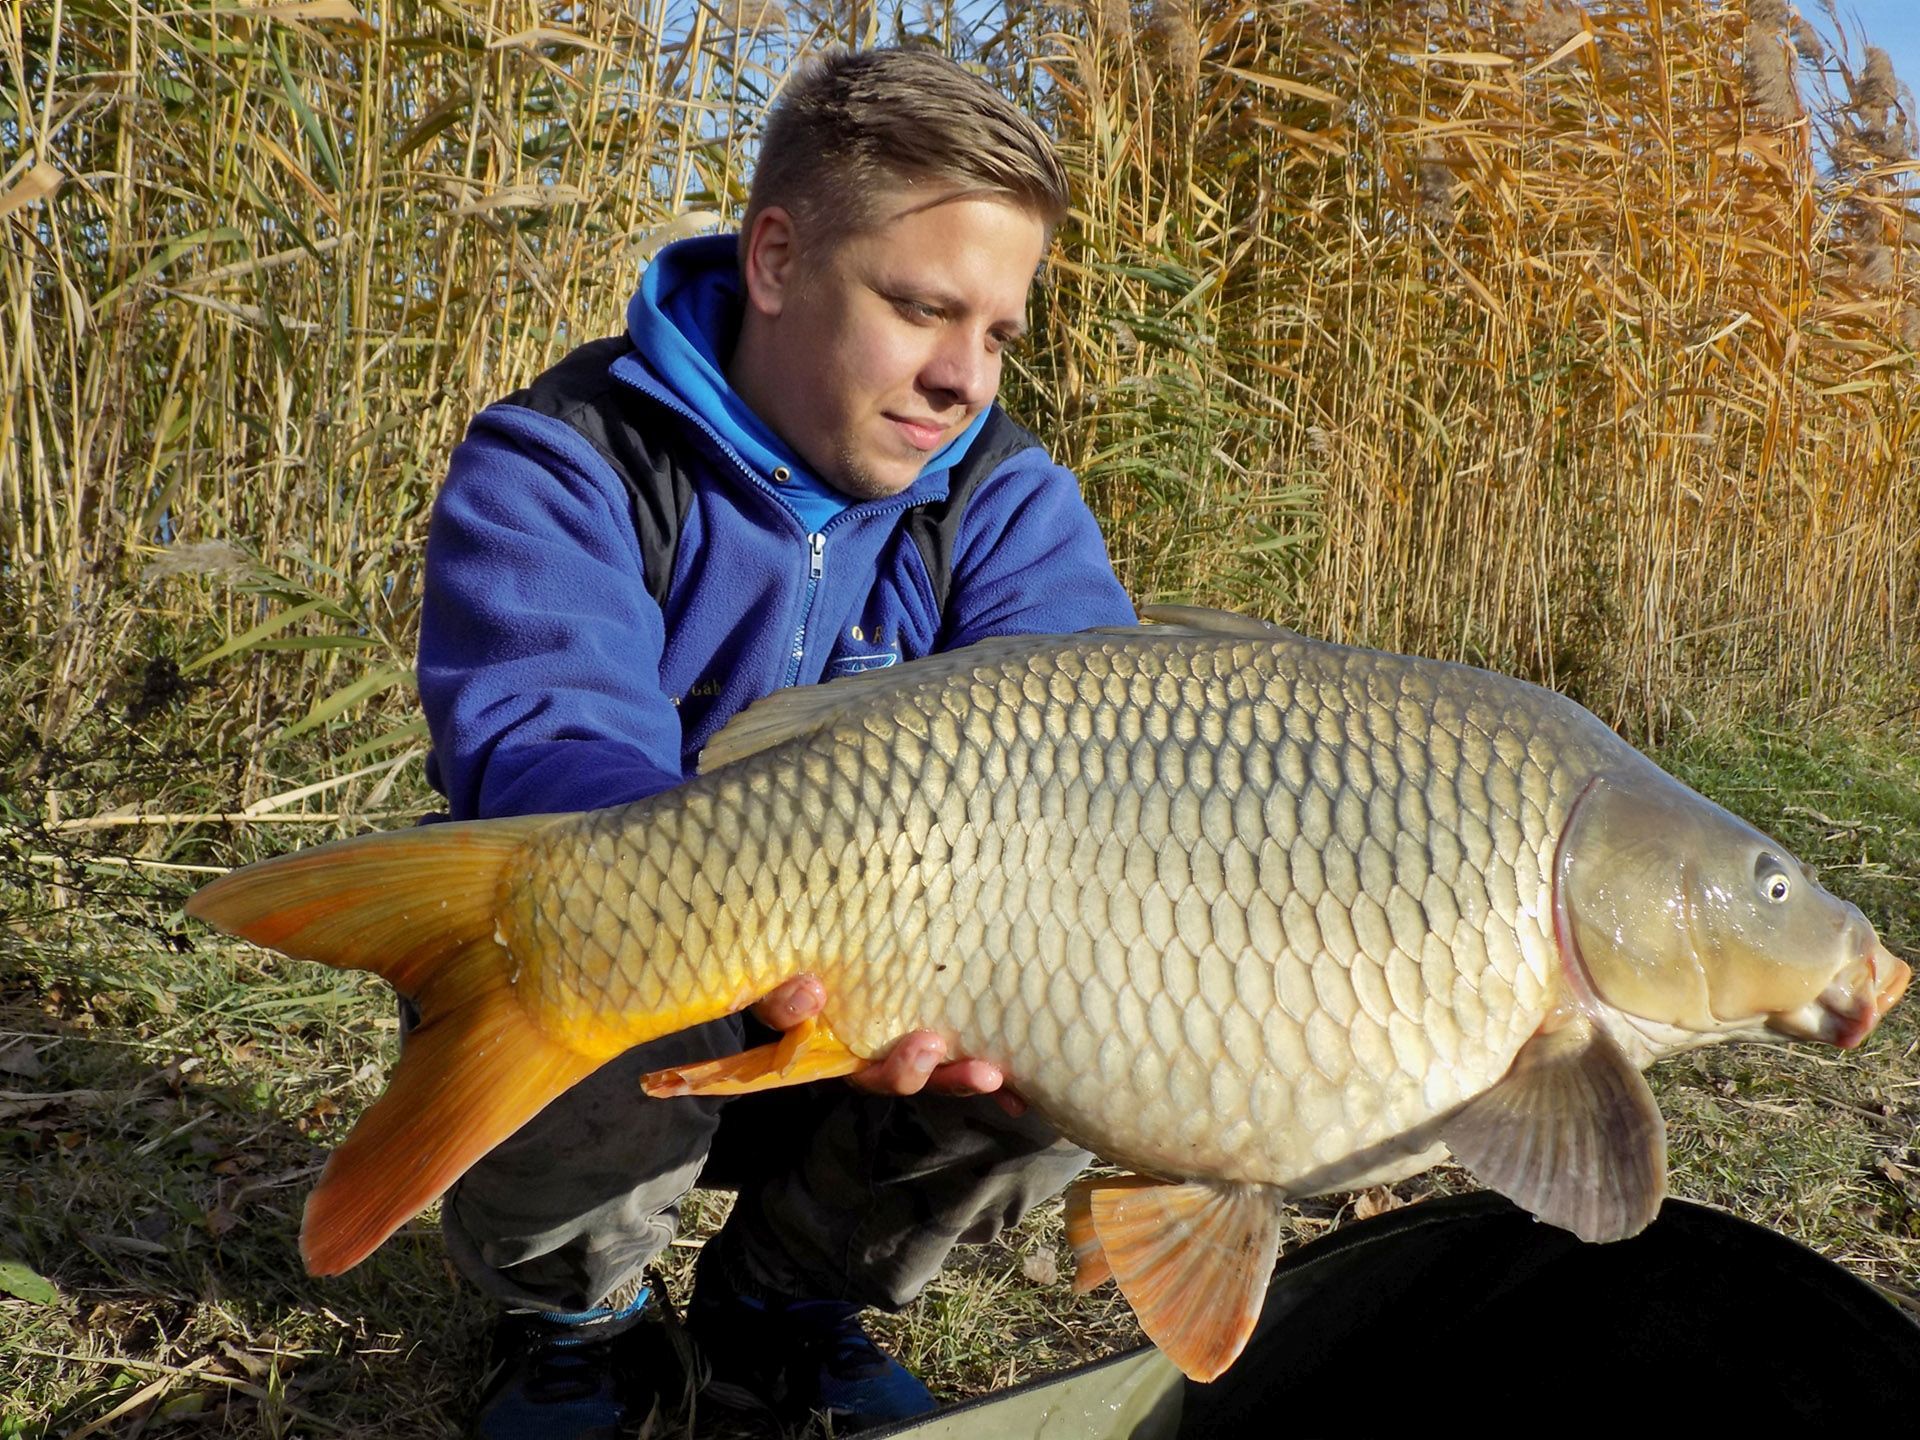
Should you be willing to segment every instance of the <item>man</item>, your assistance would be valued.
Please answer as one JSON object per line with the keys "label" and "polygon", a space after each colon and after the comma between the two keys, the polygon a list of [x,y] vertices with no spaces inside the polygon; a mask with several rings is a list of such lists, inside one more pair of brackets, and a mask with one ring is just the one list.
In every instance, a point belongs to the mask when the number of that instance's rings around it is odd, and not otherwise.
{"label": "man", "polygon": [[[430,528],[419,674],[435,747],[430,773],[458,819],[623,805],[681,782],[718,728],[757,697],[1004,634],[1065,632],[1134,618],[1073,479],[993,405],[1007,350],[1022,336],[1029,286],[1066,204],[1064,173],[1039,127],[977,77],[925,51],[881,51],[831,59],[793,76],[769,124],[740,236],[690,239],[660,253],[629,309],[628,335],[582,347],[525,390],[481,414],[457,451]],[[674,1233],[680,1199],[699,1177],[739,1188],[735,1211],[701,1256],[687,1319],[723,1394],[767,1404],[785,1421],[827,1409],[842,1430],[931,1409],[928,1391],[865,1336],[859,1310],[911,1301],[959,1239],[987,1240],[1067,1182],[1086,1158],[1005,1096],[991,1064],[946,1058],[932,1033],[909,1035],[857,1082],[737,1100],[642,1098],[642,1073],[740,1051],[750,1025],[790,1027],[824,1003],[817,981],[786,984],[754,1011],[632,1050],[568,1093],[468,1173],[445,1200],[447,1243],[461,1271],[510,1310],[495,1343],[503,1359],[475,1429],[481,1436],[610,1436],[649,1402],[631,1373],[645,1298],[613,1305]]]}

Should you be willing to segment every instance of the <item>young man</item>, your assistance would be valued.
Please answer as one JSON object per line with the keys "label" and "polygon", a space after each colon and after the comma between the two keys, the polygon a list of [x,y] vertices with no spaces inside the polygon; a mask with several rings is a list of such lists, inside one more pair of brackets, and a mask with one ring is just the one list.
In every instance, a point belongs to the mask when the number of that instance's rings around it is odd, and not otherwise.
{"label": "young man", "polygon": [[[582,347],[524,391],[482,413],[457,451],[430,528],[419,676],[435,744],[431,775],[459,819],[622,805],[681,782],[719,727],[757,697],[1004,634],[1065,632],[1134,619],[1072,477],[993,405],[1006,352],[1022,335],[1029,286],[1066,204],[1064,173],[1039,127],[978,78],[926,51],[881,51],[832,59],[794,76],[770,119],[741,234],[671,245],[647,270],[623,336]],[[960,1240],[987,1240],[1068,1181],[1086,1157],[1003,1096],[991,1064],[946,1058],[935,1035],[909,1035],[859,1081],[734,1100],[645,1100],[637,1081],[646,1071],[740,1051],[752,1025],[789,1027],[824,1003],[817,981],[798,980],[738,1016],[632,1050],[560,1099],[462,1178],[443,1206],[450,1252],[465,1275],[510,1310],[497,1341],[505,1357],[475,1428],[484,1436],[609,1436],[650,1403],[630,1374],[644,1300],[612,1305],[674,1234],[680,1200],[699,1177],[739,1189],[735,1210],[700,1258],[688,1322],[723,1393],[768,1404],[784,1419],[829,1409],[842,1430],[931,1409],[925,1387],[875,1348],[858,1322],[862,1306],[907,1304]]]}

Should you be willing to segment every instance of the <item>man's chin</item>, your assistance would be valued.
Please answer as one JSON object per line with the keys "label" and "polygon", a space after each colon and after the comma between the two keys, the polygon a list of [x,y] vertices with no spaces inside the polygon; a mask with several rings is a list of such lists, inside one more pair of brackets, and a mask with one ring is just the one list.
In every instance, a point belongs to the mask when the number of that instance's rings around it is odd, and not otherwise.
{"label": "man's chin", "polygon": [[851,457],[843,456],[835,474],[825,478],[838,490],[852,499],[866,501],[886,499],[900,494],[913,484],[919,473],[918,463],[873,465],[856,462]]}

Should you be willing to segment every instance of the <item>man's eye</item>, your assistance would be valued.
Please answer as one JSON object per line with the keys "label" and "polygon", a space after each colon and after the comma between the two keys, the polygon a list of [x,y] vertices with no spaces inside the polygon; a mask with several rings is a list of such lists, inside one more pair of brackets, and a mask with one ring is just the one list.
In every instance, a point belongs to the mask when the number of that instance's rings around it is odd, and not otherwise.
{"label": "man's eye", "polygon": [[928,323],[936,321],[940,318],[940,313],[936,308],[925,303],[905,297],[895,297],[892,302],[897,310],[907,319],[920,323]]}

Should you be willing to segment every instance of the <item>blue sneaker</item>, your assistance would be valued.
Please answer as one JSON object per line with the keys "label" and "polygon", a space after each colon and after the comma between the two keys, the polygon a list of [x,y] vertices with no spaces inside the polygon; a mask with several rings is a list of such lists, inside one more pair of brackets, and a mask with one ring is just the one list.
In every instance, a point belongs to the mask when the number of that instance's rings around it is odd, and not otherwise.
{"label": "blue sneaker", "polygon": [[480,1407],[468,1433],[470,1440],[616,1440],[649,1412],[662,1387],[636,1361],[637,1329],[660,1330],[661,1325],[640,1323],[649,1293],[645,1291],[629,1305],[617,1310],[603,1308],[571,1315],[519,1312],[504,1315],[494,1330]]}
{"label": "blue sneaker", "polygon": [[850,1302],[753,1298],[732,1290],[710,1273],[701,1275],[688,1309],[687,1325],[712,1371],[705,1393],[716,1402],[734,1410],[769,1413],[782,1424],[795,1425],[818,1413],[827,1416],[836,1435],[929,1414],[938,1404],[922,1382],[878,1347],[859,1322],[862,1306]]}

